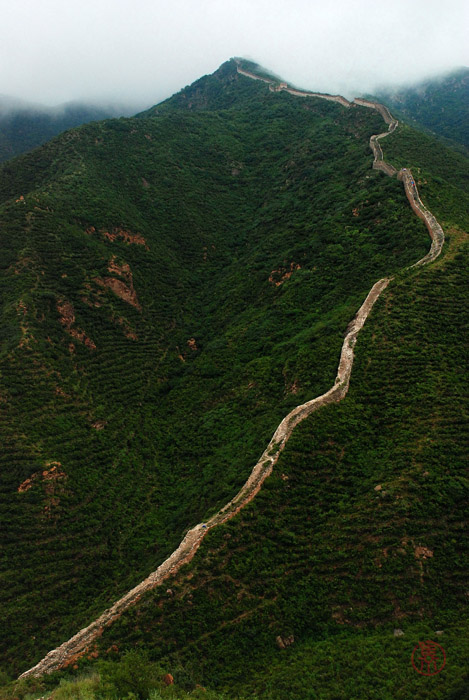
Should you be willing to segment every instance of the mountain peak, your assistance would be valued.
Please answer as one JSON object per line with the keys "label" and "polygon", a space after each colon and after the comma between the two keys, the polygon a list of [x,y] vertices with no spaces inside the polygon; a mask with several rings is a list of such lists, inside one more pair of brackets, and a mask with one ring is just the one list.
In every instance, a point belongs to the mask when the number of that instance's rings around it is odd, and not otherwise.
{"label": "mountain peak", "polygon": [[168,99],[137,115],[141,117],[153,116],[167,109],[187,109],[192,110],[225,109],[231,108],[252,97],[266,91],[265,85],[260,81],[246,81],[238,70],[267,81],[278,82],[280,78],[258,64],[250,60],[238,57],[233,57],[223,63],[213,73],[203,76]]}

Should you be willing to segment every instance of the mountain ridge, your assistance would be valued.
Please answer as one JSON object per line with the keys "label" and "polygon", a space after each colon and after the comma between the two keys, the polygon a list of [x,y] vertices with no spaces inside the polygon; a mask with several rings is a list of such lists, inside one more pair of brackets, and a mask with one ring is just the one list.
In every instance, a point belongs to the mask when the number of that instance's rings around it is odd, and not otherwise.
{"label": "mountain ridge", "polygon": [[463,67],[444,75],[423,81],[417,84],[397,89],[387,88],[377,91],[377,98],[383,101],[411,124],[435,134],[454,147],[464,147],[466,156],[469,148],[469,68]]}
{"label": "mountain ridge", "polygon": [[[13,174],[17,176],[17,184],[9,185],[7,182],[4,196],[8,198],[0,213],[4,231],[15,231],[17,237],[22,229],[25,242],[30,246],[36,236],[39,243],[38,217],[41,210],[47,212],[47,207],[54,208],[55,221],[46,212],[48,229],[53,231],[57,240],[60,240],[60,230],[63,229],[65,220],[67,235],[72,234],[80,254],[83,255],[84,246],[90,246],[89,261],[90,273],[77,285],[78,295],[74,290],[77,282],[67,282],[73,267],[63,267],[69,255],[61,256],[60,265],[53,266],[53,274],[60,281],[60,289],[44,289],[64,319],[59,321],[63,337],[49,323],[50,337],[55,341],[54,355],[60,355],[60,344],[71,337],[75,347],[74,354],[83,366],[92,366],[89,359],[94,356],[85,353],[100,353],[104,338],[91,314],[100,314],[103,320],[108,312],[110,302],[115,315],[118,311],[120,319],[119,324],[125,330],[128,323],[131,333],[137,336],[137,341],[130,337],[126,340],[133,343],[133,353],[139,348],[140,337],[150,338],[145,319],[152,301],[145,285],[146,268],[154,280],[165,272],[163,267],[147,262],[155,252],[166,261],[178,258],[186,260],[191,273],[185,273],[182,268],[174,268],[174,278],[186,285],[181,287],[177,300],[183,304],[181,312],[175,312],[172,320],[168,319],[168,327],[177,335],[170,347],[158,349],[160,366],[164,363],[164,354],[175,358],[170,361],[179,363],[178,372],[171,375],[172,386],[178,389],[177,381],[188,383],[190,393],[201,381],[212,381],[212,389],[217,387],[217,369],[227,363],[228,356],[231,362],[239,356],[247,358],[249,374],[241,375],[245,386],[243,400],[255,389],[255,401],[271,403],[278,400],[278,395],[263,389],[263,394],[256,387],[262,381],[271,386],[276,375],[267,375],[263,380],[261,370],[265,372],[265,358],[253,360],[242,340],[253,321],[246,308],[256,298],[258,305],[268,303],[261,307],[259,317],[269,318],[269,307],[276,311],[267,325],[257,326],[254,337],[259,338],[259,346],[255,346],[254,355],[258,355],[264,343],[277,332],[280,341],[272,355],[282,357],[281,374],[284,387],[280,386],[280,396],[283,390],[292,407],[299,402],[296,398],[299,386],[299,397],[306,393],[308,377],[311,371],[320,373],[322,377],[331,376],[332,361],[343,342],[343,331],[358,305],[355,300],[359,294],[358,287],[350,293],[350,280],[353,279],[353,271],[345,266],[345,275],[339,271],[344,268],[345,250],[350,257],[357,249],[360,250],[360,258],[352,258],[357,269],[366,270],[365,275],[370,278],[378,267],[384,271],[384,251],[391,255],[398,285],[406,276],[420,273],[407,271],[399,274],[399,268],[411,262],[411,250],[417,250],[417,240],[423,235],[423,227],[412,218],[412,227],[408,221],[408,203],[400,185],[396,181],[384,180],[379,172],[372,173],[368,153],[368,141],[372,134],[371,125],[379,128],[380,119],[371,114],[371,111],[360,107],[344,111],[340,105],[325,103],[320,106],[313,98],[305,98],[306,102],[282,90],[277,92],[264,91],[250,84],[239,86],[248,105],[240,115],[229,117],[230,107],[224,107],[210,114],[177,115],[174,111],[167,118],[164,113],[147,120],[120,120],[119,122],[98,127],[82,127],[75,136],[63,136],[53,147],[45,147],[40,161],[35,162],[37,154],[24,161],[29,164],[22,174],[23,163],[20,161],[8,171],[6,179],[11,183]],[[171,193],[180,207],[185,205],[185,198],[178,198],[176,188],[159,197],[157,207],[152,204],[150,210],[143,208],[144,199],[141,193],[158,197],[147,153],[150,151],[153,160],[162,149],[167,149],[168,154],[161,162],[163,176],[159,175],[158,188],[163,184],[169,173],[176,179],[179,189],[182,183],[180,169],[196,144],[191,134],[198,129],[205,147],[195,151],[191,161],[197,176],[192,179],[184,174],[187,199],[192,196],[189,187],[197,189],[199,200],[206,202],[203,210],[205,221],[210,216],[213,223],[217,220],[213,218],[219,204],[218,195],[228,183],[238,183],[239,195],[235,198],[236,205],[229,210],[237,216],[243,212],[243,198],[247,198],[248,193],[259,192],[260,197],[252,202],[252,209],[243,213],[243,226],[247,228],[252,218],[262,212],[261,225],[248,234],[232,228],[233,237],[229,241],[229,248],[223,249],[221,232],[210,238],[206,230],[196,246],[192,234],[203,221],[198,222],[194,209],[178,230],[181,236],[186,226],[190,228],[192,237],[185,235],[183,245],[175,248],[175,253],[169,254],[160,246],[165,241],[176,241],[173,231],[168,228],[166,235],[162,222],[158,224],[158,235],[152,229],[159,208],[166,216],[173,216],[172,222],[177,220],[174,218],[174,206],[165,208],[165,198]],[[219,299],[218,282],[221,290],[229,284],[230,291],[244,284],[250,296],[238,296],[235,302],[235,308],[244,314],[237,333],[233,327],[229,328],[228,344],[237,348],[233,355],[220,355],[219,351],[210,354],[206,350],[210,345],[207,332],[203,335],[203,325],[201,321],[196,326],[189,306],[196,306],[201,298],[206,303],[206,297],[196,296],[208,281],[207,297],[211,294],[215,300]],[[330,303],[328,300],[344,298],[344,291],[349,300],[342,310],[335,312],[333,327],[342,330],[334,336],[334,342],[327,341],[315,349],[314,363],[329,358],[326,372],[324,366],[314,367],[313,361],[306,365],[303,371],[292,366],[290,358],[286,359],[281,346],[285,346],[289,355],[300,343],[309,325],[317,323],[306,316],[302,325],[299,311],[318,305],[320,296],[326,295],[321,318]],[[34,350],[36,339],[41,337],[30,311],[32,305],[37,304],[34,293],[29,292],[29,297],[20,297],[16,302],[16,313],[19,320],[20,342],[24,344],[20,350],[27,354]],[[67,499],[66,489],[79,485],[76,476],[72,483],[73,472],[71,472],[67,460],[61,458],[61,467],[65,464],[64,472],[67,475],[57,480],[57,492],[50,494],[46,505],[51,510],[56,528],[59,533],[62,528],[60,506],[54,505],[51,499]],[[31,290],[34,290],[34,283],[41,284],[41,264],[44,271],[44,258],[36,258],[33,265],[27,259],[31,255],[26,246],[25,251],[16,262],[12,259],[18,271],[12,279],[17,285],[24,277],[24,284],[31,277]],[[98,288],[104,289],[113,279],[112,287],[123,289],[122,284],[130,291],[135,290],[142,310],[135,309],[124,314],[124,300],[112,302],[110,297],[103,297]],[[44,191],[41,190],[42,175],[38,175],[36,180],[27,172],[40,163],[47,168],[56,168],[64,157],[61,150],[65,144],[73,155],[75,165],[72,168],[67,155],[67,164],[63,162],[63,172],[57,180],[52,175]],[[271,485],[261,492],[249,508],[244,510],[240,523],[260,512],[265,502],[282,483],[282,489],[288,486],[288,481],[277,475]],[[128,212],[118,203],[112,218],[107,213],[106,198],[113,202],[115,182],[120,182],[119,197],[129,190],[134,196],[131,204],[135,209],[133,226]],[[225,458],[221,464],[228,466],[234,455],[246,452],[241,440],[230,457],[227,451],[227,439],[222,440],[222,448],[216,453],[218,468],[206,482],[211,490],[221,480],[220,458]],[[106,433],[113,426],[114,417],[101,408],[97,414],[94,410],[89,419],[100,428],[96,434],[103,438],[103,445],[106,445]],[[220,525],[220,534],[217,529],[206,537],[210,544],[202,546],[200,563],[194,564],[195,560],[188,567],[204,567],[207,548],[230,533],[234,533],[233,526]],[[121,430],[125,430],[125,420],[128,422],[133,411],[136,417],[131,426],[137,433],[138,403],[127,392],[124,404],[126,411],[121,411]],[[142,392],[140,397],[147,402],[150,399],[151,412],[158,411],[157,403],[164,400],[164,394],[175,390],[171,387],[165,387],[164,374],[169,374],[169,364],[163,374],[159,374],[158,382],[163,382],[164,391],[150,396]],[[134,490],[139,488],[138,449],[130,442],[131,456],[127,469],[135,470],[132,483]],[[31,500],[31,505],[36,502],[40,510],[42,506],[38,491],[40,484],[39,474],[32,480],[33,486],[21,495]],[[318,216],[309,207],[299,217],[295,212],[303,202],[306,205],[313,200],[320,215],[327,217],[327,228],[331,230],[322,232]],[[218,333],[226,327],[226,321],[214,315],[216,303],[209,307],[210,331]],[[62,209],[70,207],[72,192],[70,187],[70,196],[64,188],[72,175],[73,195],[75,195],[73,216],[78,218],[76,221],[63,219]],[[222,416],[220,412],[214,414],[212,406],[211,411],[201,414],[202,421],[208,421],[209,431],[202,434],[206,440]],[[235,393],[231,395],[230,404],[222,407],[232,412],[226,424],[230,431],[226,435],[237,429],[239,419],[233,410],[235,408]],[[177,420],[176,408],[188,403],[189,392],[168,394],[173,396],[172,418]],[[242,153],[238,133],[243,133],[243,124],[248,122],[250,131],[254,132],[248,148]],[[216,191],[217,200],[207,198],[207,180],[201,183],[205,173],[209,167],[217,176],[209,184]],[[93,194],[99,186],[101,194],[97,206],[87,191],[79,188],[80,178],[93,185]],[[116,161],[115,170],[110,159],[117,145],[124,154],[128,144],[133,144],[125,160]],[[259,144],[265,155],[271,151],[270,160],[261,160],[258,170],[254,169],[256,162],[250,159]],[[413,200],[415,194],[412,173],[402,173],[408,198]],[[144,370],[147,382],[152,378],[151,366],[146,349],[140,345],[139,355],[149,370]],[[348,192],[339,176],[344,173],[343,178],[359,182],[359,195]],[[175,454],[173,441],[178,438],[174,432],[169,438],[158,435],[160,442],[163,437],[163,449],[171,450],[171,455]],[[116,538],[109,543],[108,552],[111,553],[124,545],[111,528],[107,536]],[[287,323],[290,314],[296,321],[286,328],[295,334],[290,338],[280,335],[278,326]],[[96,349],[79,347],[84,338],[79,336],[86,331],[90,338],[96,341]],[[185,420],[175,424],[185,431],[184,438],[191,435],[190,416],[184,415]],[[206,352],[205,366],[197,381],[190,383],[190,375],[195,372]],[[264,421],[261,431],[259,431],[259,423],[253,426],[255,432],[262,432],[268,438],[272,434],[267,422],[273,423],[273,418]],[[104,645],[110,634],[115,639],[123,631],[119,621],[115,629],[104,632]],[[321,280],[320,295],[307,292],[311,280]],[[331,280],[319,277],[326,263],[332,264],[333,275]],[[208,84],[208,89],[214,91],[213,99],[233,103],[233,94],[222,97]],[[84,150],[83,140],[92,147],[91,152],[99,154],[95,171],[93,158]],[[183,151],[175,151],[176,143],[181,144],[181,133],[186,140],[191,139],[189,151],[186,145]],[[97,365],[102,373],[101,382],[109,385],[109,375],[104,364]],[[372,240],[382,253],[366,258]],[[103,462],[100,489],[107,489],[106,465]],[[406,237],[409,250],[401,250],[403,224],[407,227]],[[204,454],[200,439],[196,446],[196,463],[201,464],[201,455]],[[454,239],[450,210],[445,209],[445,225],[451,225],[451,241]],[[324,178],[327,177],[328,188],[316,184],[315,177],[318,172]],[[302,240],[305,229],[308,230],[308,217],[313,217],[314,225],[307,239]],[[172,153],[168,148],[168,130],[174,129],[174,144]],[[21,189],[21,182],[33,182],[35,190],[30,193]],[[64,383],[65,372],[58,385],[60,391],[70,391],[71,384]],[[242,485],[239,471],[235,481],[227,485],[226,492],[232,494],[237,480]],[[240,280],[235,277],[237,269],[245,269],[248,279]],[[221,295],[224,315],[230,311],[226,296]],[[121,489],[126,485],[121,465],[116,473],[120,477]],[[291,241],[290,248],[285,248],[285,233],[280,233],[284,226]],[[118,357],[111,354],[111,342],[105,345],[112,362],[118,362]],[[95,499],[93,506],[106,517],[106,510]],[[134,165],[137,146],[143,168]],[[139,606],[138,615],[148,613],[148,603]],[[170,292],[170,287],[160,295],[156,303],[160,304]],[[75,203],[77,192],[83,192],[84,204]],[[214,499],[204,515],[208,520],[214,507]],[[392,294],[386,293],[386,310],[390,302],[392,309]],[[151,476],[148,463],[143,465],[147,480]],[[160,507],[164,501],[159,499],[147,511]],[[229,225],[231,217],[219,220],[222,227]],[[92,398],[95,390],[91,384],[85,395]],[[189,480],[190,472],[186,465],[182,479]],[[368,219],[374,235],[366,237]],[[72,299],[74,308],[68,313],[65,305]],[[164,491],[167,500],[170,497],[168,486],[171,480],[169,478]],[[157,420],[147,425],[153,431],[158,428]],[[149,211],[152,223],[145,223],[144,214]],[[352,168],[352,162],[361,163],[358,172]],[[226,393],[228,385],[225,379],[220,393]],[[161,455],[158,455],[157,469],[161,474]],[[50,488],[46,476],[43,483],[45,492]],[[266,189],[266,183],[275,182],[273,190]],[[339,287],[338,291],[332,296],[331,284]],[[149,539],[158,531],[153,523]],[[224,143],[232,144],[226,157]],[[290,138],[297,128],[298,142]],[[125,171],[125,181],[119,180],[119,172]],[[208,166],[204,151],[209,154],[212,162]],[[353,147],[352,134],[356,134],[357,147]],[[359,268],[365,259],[373,264]],[[290,298],[284,314],[281,313],[282,306]],[[142,372],[128,362],[129,370]],[[307,258],[309,248],[314,250],[314,256]],[[258,297],[253,297],[252,290],[259,288]],[[130,432],[126,432],[127,444],[132,440]],[[71,376],[76,386],[79,373]],[[343,232],[351,231],[349,243]],[[32,471],[24,470],[24,476],[30,478]],[[129,614],[123,615],[122,625],[129,619]],[[316,120],[313,132],[310,127],[311,119]],[[281,228],[273,224],[280,216]],[[119,362],[120,374],[127,366]],[[241,429],[240,435],[246,435],[245,423]],[[142,189],[137,190],[134,183],[137,179]],[[42,358],[35,350],[32,359]],[[319,246],[316,236],[321,232],[321,243]],[[339,213],[332,218],[333,210],[339,208]],[[198,97],[203,105],[204,98],[199,91]],[[117,497],[115,506],[118,507],[122,498]],[[418,186],[426,192],[425,182]],[[85,375],[81,374],[80,382],[85,383]],[[278,630],[286,638],[291,634]],[[335,134],[345,134],[335,141]],[[223,269],[230,262],[227,275]],[[163,417],[161,412],[157,414],[160,423]],[[351,151],[347,161],[343,154]],[[187,452],[187,446],[181,442],[181,447]],[[222,501],[223,492],[220,492],[218,502]],[[294,187],[292,195],[289,195],[289,187]],[[160,314],[160,322],[164,322],[164,314]],[[39,306],[37,319],[43,311]],[[425,563],[430,571],[432,562]],[[375,151],[375,163],[380,153]],[[91,179],[89,173],[99,173]],[[197,404],[189,403],[193,411]],[[104,422],[104,434],[99,426]],[[103,541],[103,533],[99,533],[99,540]],[[306,336],[310,345],[313,337]],[[304,307],[301,306],[301,297],[304,297]],[[72,628],[73,620],[68,623],[68,628]],[[96,459],[91,452],[88,459]],[[155,480],[153,488],[160,488]],[[172,503],[177,503],[178,492]],[[293,226],[289,235],[287,226]],[[7,394],[9,403],[13,394]],[[384,301],[379,307],[382,314]],[[179,330],[178,325],[188,323]],[[48,354],[43,356],[49,364]],[[426,245],[420,254],[425,255]],[[281,408],[276,412],[285,415]],[[3,247],[7,241],[4,233]],[[151,449],[149,441],[145,450]],[[157,597],[166,596],[161,591]],[[208,395],[202,401],[209,402]],[[54,465],[48,465],[48,473]],[[79,302],[80,294],[85,301]],[[279,163],[276,171],[273,164]],[[180,353],[177,362],[175,353]],[[333,414],[327,409],[329,418]],[[279,250],[272,255],[272,249]],[[86,561],[93,561],[88,555]],[[280,458],[285,465],[283,454]],[[205,82],[210,83],[210,75]],[[385,230],[380,234],[380,226]],[[4,266],[8,270],[9,261]],[[279,540],[279,550],[283,550]],[[68,603],[73,599],[68,595]],[[266,129],[267,116],[269,129]],[[97,395],[99,401],[105,400]],[[286,404],[285,398],[280,404]],[[69,536],[72,542],[73,532]],[[61,456],[56,452],[56,459]],[[45,272],[50,275],[46,266]],[[189,621],[190,610],[187,611]],[[361,283],[364,287],[365,279]]]}
{"label": "mountain ridge", "polygon": [[85,101],[72,101],[56,107],[48,107],[44,105],[19,100],[0,95],[0,163],[4,162],[40,146],[62,132],[82,124],[114,117],[128,116],[133,110],[119,105],[100,106],[86,103]]}
{"label": "mountain ridge", "polygon": [[[353,348],[357,336],[376,300],[389,283],[390,279],[382,279],[374,284],[365,301],[350,324],[342,348],[338,371],[334,386],[325,394],[295,408],[280,424],[260,459],[254,467],[248,480],[239,493],[215,515],[206,522],[198,524],[189,531],[179,546],[158,569],[88,627],[56,650],[51,651],[44,659],[31,669],[21,674],[21,678],[53,671],[62,667],[100,635],[103,625],[108,625],[128,607],[139,600],[142,593],[159,585],[183,565],[191,560],[203,539],[210,529],[232,517],[256,495],[265,479],[270,475],[281,451],[296,425],[314,410],[332,401],[339,401],[346,395],[353,361]],[[444,241],[444,234],[436,219],[421,205],[411,171],[404,169],[399,174],[404,183],[408,198],[416,213],[425,220],[432,240],[431,252],[412,266],[425,264],[437,258],[441,251]],[[392,175],[398,173],[393,169],[389,172],[377,141],[395,130],[397,123],[383,106],[362,100],[358,103],[378,110],[388,125],[388,132],[372,136],[369,143],[374,145],[373,151],[375,159],[372,165]],[[339,96],[323,96],[347,107],[351,104]],[[286,85],[280,88],[298,95],[298,90],[291,90]],[[236,72],[252,77],[240,68],[238,63]],[[320,97],[317,93],[305,92],[304,96]]]}

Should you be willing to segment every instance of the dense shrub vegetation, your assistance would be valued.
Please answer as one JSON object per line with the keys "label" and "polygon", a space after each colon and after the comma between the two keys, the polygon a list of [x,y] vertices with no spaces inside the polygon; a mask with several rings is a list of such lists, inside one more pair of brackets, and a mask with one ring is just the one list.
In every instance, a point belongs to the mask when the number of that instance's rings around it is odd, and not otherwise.
{"label": "dense shrub vegetation", "polygon": [[63,131],[88,122],[100,120],[125,113],[116,107],[103,108],[77,103],[72,103],[56,108],[51,108],[22,105],[16,105],[14,101],[10,103],[0,96],[0,163],[39,146]]}
{"label": "dense shrub vegetation", "polygon": [[[456,627],[464,593],[463,509],[466,484],[463,475],[464,398],[462,329],[467,313],[467,279],[462,268],[464,214],[456,160],[448,162],[440,184],[432,162],[425,174],[427,203],[433,211],[433,196],[454,189],[455,197],[434,203],[452,232],[446,257],[428,268],[398,273],[428,250],[427,230],[411,212],[400,183],[372,170],[368,137],[382,129],[382,119],[371,110],[270,93],[264,85],[240,76],[230,63],[145,115],[80,127],[0,170],[1,315],[0,320],[0,403],[2,442],[0,531],[3,539],[1,660],[8,674],[22,671],[85,624],[157,566],[177,544],[186,529],[220,507],[242,484],[281,418],[291,407],[326,390],[333,382],[344,331],[372,284],[383,275],[397,274],[360,335],[349,395],[343,403],[318,412],[295,431],[273,474],[255,500],[233,520],[211,532],[183,576],[150,594],[104,633],[95,650],[102,659],[141,646],[148,650],[148,663],[173,674],[177,685],[189,693],[197,683],[240,697],[282,698],[285,661],[309,674],[291,689],[290,697],[348,698],[343,671],[348,655],[363,698],[406,698],[394,675],[411,653],[402,643],[444,628],[453,658],[464,649]],[[371,651],[374,661],[386,655],[385,686],[364,682],[369,673],[360,660]],[[440,700],[465,682],[459,670],[431,687]],[[408,673],[414,697],[425,699],[423,680]],[[398,132],[386,140],[396,162],[401,156]],[[405,627],[406,636],[391,646],[393,627]],[[338,655],[340,669],[313,660]],[[280,650],[276,639],[294,637],[294,644]]]}
{"label": "dense shrub vegetation", "polygon": [[423,201],[431,204],[432,211],[445,228],[455,226],[467,230],[469,229],[469,158],[438,142],[430,136],[403,124],[393,135],[382,142],[385,158],[396,167],[412,167]]}
{"label": "dense shrub vegetation", "polygon": [[[467,433],[467,395],[463,368],[468,358],[462,331],[467,320],[467,276],[461,264],[468,242],[453,242],[453,250],[439,263],[399,279],[385,293],[360,337],[349,396],[339,405],[323,409],[296,428],[275,470],[256,499],[233,520],[211,532],[184,575],[155,591],[105,633],[97,648],[103,652],[113,644],[122,649],[144,644],[154,659],[163,659],[170,670],[182,662],[197,682],[244,693],[265,691],[264,698],[284,698],[309,697],[305,687],[315,688],[310,697],[371,698],[447,698],[448,690],[463,682],[463,629],[458,625],[467,583],[467,542],[463,536],[467,495],[465,472]],[[421,638],[435,638],[435,630],[444,630],[443,642],[452,668],[431,686],[409,666],[412,647]],[[276,639],[294,635],[295,644],[286,650],[277,648]],[[403,628],[405,636],[394,641],[393,628]],[[305,663],[309,673],[297,680]]]}
{"label": "dense shrub vegetation", "polygon": [[391,110],[402,116],[406,121],[429,130],[446,139],[454,145],[463,147],[467,156],[469,152],[469,68],[465,67],[439,78],[428,80],[416,85],[396,90],[386,90],[378,94],[378,98],[389,106]]}

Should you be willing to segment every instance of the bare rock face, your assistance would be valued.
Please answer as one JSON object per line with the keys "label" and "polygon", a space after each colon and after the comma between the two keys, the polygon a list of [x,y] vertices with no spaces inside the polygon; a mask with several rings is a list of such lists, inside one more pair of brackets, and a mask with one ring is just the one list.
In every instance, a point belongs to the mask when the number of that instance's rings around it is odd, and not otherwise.
{"label": "bare rock face", "polygon": [[127,286],[124,282],[115,278],[107,277],[102,280],[100,278],[96,278],[97,283],[107,287],[117,296],[139,310],[141,309],[135,290],[131,287]]}
{"label": "bare rock face", "polygon": [[417,559],[422,559],[424,560],[428,558],[432,558],[433,556],[433,551],[426,547],[422,546],[417,546],[414,550],[414,554]]}

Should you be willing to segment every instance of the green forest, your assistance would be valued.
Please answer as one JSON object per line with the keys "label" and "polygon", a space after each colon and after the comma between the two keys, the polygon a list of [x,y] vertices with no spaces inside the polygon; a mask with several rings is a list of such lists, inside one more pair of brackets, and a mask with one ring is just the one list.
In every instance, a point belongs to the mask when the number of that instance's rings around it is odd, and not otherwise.
{"label": "green forest", "polygon": [[[293,698],[462,699],[468,682],[461,660],[468,651],[462,613],[467,582],[467,543],[464,538],[467,432],[464,331],[467,326],[467,229],[469,160],[446,145],[405,125],[382,142],[384,157],[397,167],[412,167],[423,200],[444,227],[447,240],[441,259],[422,269],[408,269],[430,248],[427,230],[410,208],[401,183],[373,170],[369,137],[384,130],[381,116],[372,110],[269,91],[268,86],[238,74],[233,60],[163,103],[131,119],[109,120],[79,127],[4,165],[0,172],[0,403],[2,452],[0,518],[2,536],[0,661],[6,685],[0,697],[34,699],[61,683],[53,698]],[[191,526],[210,517],[240,489],[282,418],[293,407],[326,391],[333,384],[344,333],[373,283],[390,274],[394,277],[359,335],[349,393],[341,404],[323,408],[296,428],[274,470],[253,502],[227,523],[210,531],[192,562],[120,617],[68,671],[43,679],[8,683],[93,619],[163,562]],[[440,629],[449,667],[432,680],[417,675],[410,664],[411,651],[420,638],[433,638]],[[169,673],[175,684],[160,681]]]}
{"label": "green forest", "polygon": [[377,93],[378,99],[388,105],[396,116],[402,117],[405,121],[439,137],[449,143],[452,147],[462,151],[466,157],[469,153],[469,134],[468,130],[469,112],[469,69],[465,67],[440,76],[436,78],[425,80],[414,86],[408,86],[395,89],[383,89]]}
{"label": "green forest", "polygon": [[14,99],[8,99],[0,94],[0,163],[4,162],[43,144],[64,131],[88,122],[101,120],[114,116],[119,116],[126,111],[116,106],[100,107],[77,102],[70,103],[56,107],[49,107],[24,103],[16,103]]}

